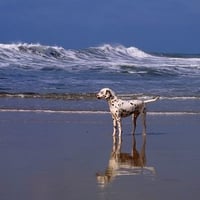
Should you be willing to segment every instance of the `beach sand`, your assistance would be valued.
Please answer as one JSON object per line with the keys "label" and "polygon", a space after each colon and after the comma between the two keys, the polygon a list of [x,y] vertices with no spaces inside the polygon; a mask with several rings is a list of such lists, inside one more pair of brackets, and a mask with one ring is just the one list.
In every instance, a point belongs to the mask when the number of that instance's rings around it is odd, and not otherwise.
{"label": "beach sand", "polygon": [[[73,200],[92,200],[97,199],[101,200],[108,199],[113,200],[130,199],[145,200],[194,199],[200,198],[200,186],[199,182],[200,178],[200,122],[200,114],[167,115],[161,114],[147,116],[147,135],[145,139],[141,136],[141,124],[139,118],[135,139],[131,134],[131,118],[123,119],[123,140],[121,144],[117,142],[113,144],[112,131],[112,120],[108,113],[101,114],[95,113],[82,114],[78,113],[66,113],[0,112],[0,156],[1,160],[0,169],[0,199],[5,200],[17,199],[24,200],[62,200],[66,199]],[[133,140],[135,142],[134,149],[132,144]],[[134,154],[131,153],[133,149]]]}

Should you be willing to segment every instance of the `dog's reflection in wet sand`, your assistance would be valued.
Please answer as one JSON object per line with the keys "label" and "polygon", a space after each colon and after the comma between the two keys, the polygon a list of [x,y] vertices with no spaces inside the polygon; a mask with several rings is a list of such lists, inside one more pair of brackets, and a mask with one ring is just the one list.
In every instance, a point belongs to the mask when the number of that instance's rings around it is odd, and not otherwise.
{"label": "dog's reflection in wet sand", "polygon": [[146,135],[143,135],[142,142],[141,150],[139,152],[136,148],[136,140],[135,135],[133,135],[132,142],[132,148],[130,153],[128,153],[122,152],[122,139],[113,137],[113,147],[109,161],[108,166],[105,171],[104,173],[96,173],[97,182],[102,186],[104,186],[108,183],[112,181],[115,177],[125,175],[137,175],[141,174],[148,175],[154,175],[155,173],[155,168],[153,167],[146,166],[146,154],[145,150],[146,146]]}

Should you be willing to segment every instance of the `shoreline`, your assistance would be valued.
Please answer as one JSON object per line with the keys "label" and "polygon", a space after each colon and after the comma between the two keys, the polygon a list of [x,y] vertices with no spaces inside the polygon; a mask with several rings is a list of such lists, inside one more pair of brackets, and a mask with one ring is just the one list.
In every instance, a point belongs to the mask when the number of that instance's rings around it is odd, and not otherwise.
{"label": "shoreline", "polygon": [[[22,109],[0,109],[0,112],[7,112],[11,113],[11,112],[28,113],[44,113],[61,114],[110,114],[110,112],[108,111],[101,111],[83,110],[44,110],[46,109],[40,110]],[[148,114],[146,115],[200,115],[200,112],[194,112],[190,111],[186,112],[187,111],[173,112],[174,111],[166,112],[161,112],[157,111],[153,112],[151,111],[146,113]]]}
{"label": "shoreline", "polygon": [[[33,112],[66,113],[109,113],[109,108],[106,101],[94,99],[92,100],[85,99],[79,100],[50,99],[26,98],[0,98],[0,112],[15,112],[13,111],[20,112]],[[147,107],[147,113],[154,115],[168,114],[169,115],[194,114],[198,115],[200,112],[200,99],[193,98],[187,99],[179,99],[173,98],[171,99],[160,99],[153,103],[148,103],[146,107]]]}

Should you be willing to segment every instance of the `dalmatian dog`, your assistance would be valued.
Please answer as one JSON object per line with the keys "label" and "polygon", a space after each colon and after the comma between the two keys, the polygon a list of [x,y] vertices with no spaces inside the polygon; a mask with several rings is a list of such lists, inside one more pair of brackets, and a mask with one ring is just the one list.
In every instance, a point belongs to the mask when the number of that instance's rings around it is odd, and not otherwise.
{"label": "dalmatian dog", "polygon": [[132,115],[133,125],[133,134],[135,134],[136,127],[136,123],[137,119],[140,114],[142,115],[143,127],[143,135],[146,135],[146,109],[145,104],[148,103],[156,101],[160,97],[156,97],[152,99],[143,101],[144,100],[123,100],[119,98],[115,95],[115,92],[108,88],[102,88],[96,95],[96,97],[99,99],[106,99],[109,105],[109,106],[113,121],[113,136],[116,136],[117,130],[118,127],[118,133],[120,138],[122,134],[122,128],[121,121],[123,117],[127,117],[131,115]]}

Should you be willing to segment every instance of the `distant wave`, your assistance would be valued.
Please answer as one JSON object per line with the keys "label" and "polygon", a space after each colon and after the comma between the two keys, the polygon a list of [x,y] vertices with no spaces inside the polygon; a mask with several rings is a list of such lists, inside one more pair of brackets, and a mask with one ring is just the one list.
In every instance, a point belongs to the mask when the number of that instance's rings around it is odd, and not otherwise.
{"label": "distant wave", "polygon": [[33,44],[19,43],[17,44],[0,44],[0,68],[7,67],[15,67],[24,69],[45,70],[54,70],[61,69],[69,71],[72,70],[81,70],[96,69],[104,71],[112,71],[119,72],[136,73],[140,74],[144,73],[167,74],[175,74],[196,76],[200,75],[200,57],[176,57],[173,55],[160,55],[147,53],[135,47],[125,47],[121,45],[113,45],[107,44],[97,47],[92,47],[85,49],[74,50],[70,49],[67,50],[61,47],[53,46],[46,46],[39,44]]}

